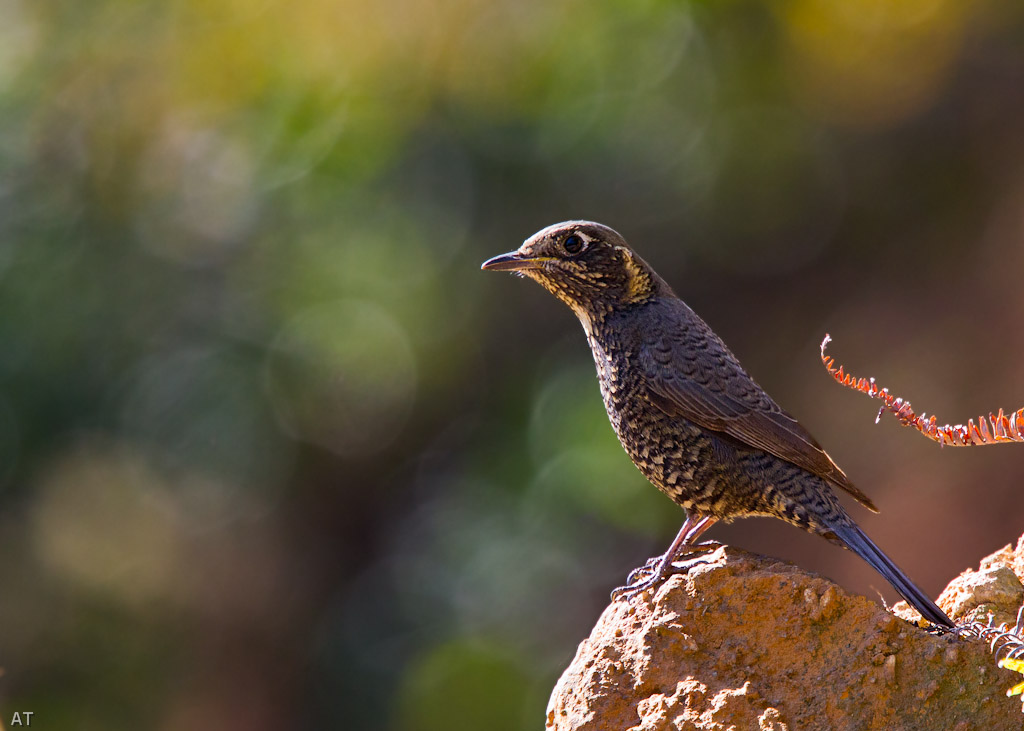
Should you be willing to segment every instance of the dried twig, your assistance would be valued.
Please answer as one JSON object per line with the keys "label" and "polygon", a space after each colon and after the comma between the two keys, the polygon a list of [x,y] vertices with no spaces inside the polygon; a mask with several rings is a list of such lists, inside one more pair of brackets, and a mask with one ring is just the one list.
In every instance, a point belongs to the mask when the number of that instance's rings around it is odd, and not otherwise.
{"label": "dried twig", "polygon": [[990,413],[987,419],[979,415],[977,426],[972,418],[966,425],[961,424],[937,426],[935,416],[916,415],[909,402],[892,395],[887,388],[878,388],[874,378],[859,378],[845,372],[842,365],[836,366],[834,358],[827,356],[825,350],[831,338],[827,333],[821,345],[821,356],[824,366],[837,382],[883,402],[876,418],[876,424],[884,411],[889,411],[905,426],[912,426],[926,436],[942,445],[959,446],[985,445],[1012,442],[1024,442],[1024,408],[1006,415],[1001,408],[997,414]]}

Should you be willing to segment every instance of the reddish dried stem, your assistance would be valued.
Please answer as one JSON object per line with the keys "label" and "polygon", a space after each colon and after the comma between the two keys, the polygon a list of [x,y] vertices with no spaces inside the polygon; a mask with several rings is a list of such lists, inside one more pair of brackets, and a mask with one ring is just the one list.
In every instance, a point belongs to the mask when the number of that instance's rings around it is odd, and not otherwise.
{"label": "reddish dried stem", "polygon": [[967,424],[937,426],[935,416],[916,415],[908,401],[890,394],[888,388],[878,388],[874,378],[859,378],[845,372],[842,365],[836,366],[834,358],[827,356],[825,350],[831,338],[827,333],[821,345],[821,356],[824,366],[837,382],[883,402],[876,419],[876,424],[884,411],[889,411],[905,426],[912,426],[926,436],[942,445],[959,446],[985,445],[1012,442],[1024,442],[1024,408],[1006,415],[1001,408],[997,414],[990,413],[987,419],[979,415],[977,426],[972,418]]}

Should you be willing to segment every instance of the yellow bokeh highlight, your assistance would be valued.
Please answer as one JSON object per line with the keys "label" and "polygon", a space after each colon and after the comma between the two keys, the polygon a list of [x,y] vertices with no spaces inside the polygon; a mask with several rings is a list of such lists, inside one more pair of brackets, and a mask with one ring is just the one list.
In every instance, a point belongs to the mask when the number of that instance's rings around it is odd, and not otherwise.
{"label": "yellow bokeh highlight", "polygon": [[[1000,661],[998,667],[1007,669],[1024,674],[1024,660],[1007,658]],[[1006,694],[1010,697],[1024,693],[1024,682],[1021,682],[1009,689]]]}
{"label": "yellow bokeh highlight", "polygon": [[895,3],[882,0],[794,0],[782,13],[788,41],[788,71],[798,95],[810,110],[832,122],[859,127],[885,127],[899,122],[928,107],[943,89],[963,42],[971,5],[963,0],[911,0]]}
{"label": "yellow bokeh highlight", "polygon": [[113,597],[128,605],[144,604],[174,594],[181,584],[181,532],[184,526],[178,513],[171,504],[161,498],[163,478],[136,453],[125,447],[95,440],[87,440],[57,461],[42,479],[32,521],[35,551],[44,564],[55,576],[87,590]]}

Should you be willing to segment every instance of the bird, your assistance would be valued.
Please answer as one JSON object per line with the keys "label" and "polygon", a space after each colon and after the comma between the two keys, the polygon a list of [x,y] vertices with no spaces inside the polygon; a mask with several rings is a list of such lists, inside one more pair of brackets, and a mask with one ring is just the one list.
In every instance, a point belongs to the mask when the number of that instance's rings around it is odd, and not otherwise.
{"label": "bird", "polygon": [[485,270],[511,272],[539,283],[576,313],[590,346],[607,415],[621,444],[642,475],[687,512],[684,523],[665,553],[628,574],[627,584],[614,590],[612,599],[629,598],[662,582],[673,571],[676,558],[701,551],[697,539],[716,522],[756,516],[775,517],[855,552],[891,584],[927,621],[944,630],[956,627],[946,614],[869,538],[842,506],[835,489],[843,490],[872,512],[879,512],[870,499],[856,487],[808,431],[754,381],[723,341],[613,229],[596,222],[577,220],[550,225],[531,236],[516,250],[490,258],[480,266]]}

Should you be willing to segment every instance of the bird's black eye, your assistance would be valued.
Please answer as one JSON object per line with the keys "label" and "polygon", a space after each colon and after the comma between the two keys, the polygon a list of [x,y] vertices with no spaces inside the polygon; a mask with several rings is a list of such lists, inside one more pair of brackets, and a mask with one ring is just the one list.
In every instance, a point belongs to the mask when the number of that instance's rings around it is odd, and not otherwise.
{"label": "bird's black eye", "polygon": [[571,255],[579,254],[585,247],[586,243],[583,238],[576,234],[568,235],[563,242],[563,247],[566,252]]}

